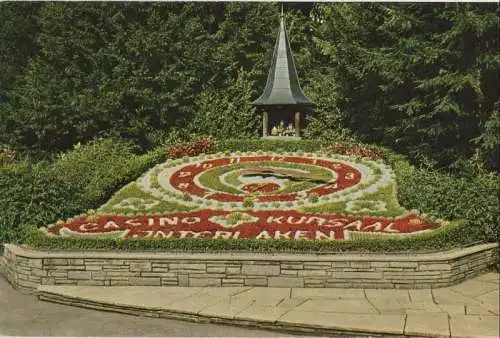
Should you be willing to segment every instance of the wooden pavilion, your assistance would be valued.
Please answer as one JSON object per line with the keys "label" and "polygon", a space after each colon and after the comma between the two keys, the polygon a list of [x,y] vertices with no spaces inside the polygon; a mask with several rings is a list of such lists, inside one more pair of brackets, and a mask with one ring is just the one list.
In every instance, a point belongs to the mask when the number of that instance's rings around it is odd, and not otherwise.
{"label": "wooden pavilion", "polygon": [[314,105],[301,89],[291,50],[282,12],[281,14],[279,30],[265,88],[261,96],[251,104],[254,104],[263,115],[263,122],[262,137],[282,137],[301,138],[301,129],[305,127],[305,114],[310,111]]}

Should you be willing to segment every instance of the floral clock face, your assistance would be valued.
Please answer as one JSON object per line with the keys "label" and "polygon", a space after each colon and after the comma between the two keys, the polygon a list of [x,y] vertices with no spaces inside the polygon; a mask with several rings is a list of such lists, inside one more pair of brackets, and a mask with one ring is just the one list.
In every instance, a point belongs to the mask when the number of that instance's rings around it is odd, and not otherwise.
{"label": "floral clock face", "polygon": [[258,208],[279,208],[283,202],[288,207],[315,204],[318,198],[333,201],[342,201],[355,198],[363,191],[373,191],[390,180],[391,176],[390,169],[383,164],[371,161],[356,163],[340,156],[334,158],[322,157],[311,157],[293,154],[287,155],[270,154],[260,155],[242,154],[237,156],[193,157],[189,163],[169,162],[159,166],[141,178],[138,183],[143,191],[161,199],[170,200],[174,199],[184,204],[199,205],[200,201],[217,204],[223,204],[224,208],[237,209],[244,207],[245,199],[251,198]]}
{"label": "floral clock face", "polygon": [[409,212],[399,205],[396,195],[395,176],[390,167],[381,162],[339,155],[302,154],[292,153],[281,154],[260,152],[205,155],[168,161],[153,168],[138,179],[120,190],[93,215],[85,215],[49,226],[48,233],[53,235],[72,236],[118,236],[124,238],[144,237],[159,238],[195,238],[236,239],[241,238],[307,240],[339,240],[414,233],[434,229],[440,226],[415,212]]}

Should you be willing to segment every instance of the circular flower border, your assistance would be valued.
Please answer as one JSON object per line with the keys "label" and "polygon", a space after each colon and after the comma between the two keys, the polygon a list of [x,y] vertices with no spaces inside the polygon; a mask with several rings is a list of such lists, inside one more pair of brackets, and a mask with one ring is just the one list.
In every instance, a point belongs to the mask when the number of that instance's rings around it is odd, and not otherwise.
{"label": "circular flower border", "polygon": [[[318,197],[329,202],[342,202],[362,198],[365,194],[375,192],[380,188],[392,183],[396,179],[392,169],[380,160],[375,161],[367,159],[353,158],[341,155],[334,155],[326,156],[322,154],[312,153],[305,154],[299,153],[253,152],[236,152],[234,153],[218,153],[167,161],[154,167],[138,179],[137,183],[140,189],[156,198],[168,201],[174,201],[191,206],[209,206],[215,204],[217,208],[228,210],[235,210],[244,208],[244,198],[250,196],[255,199],[253,208],[259,210],[266,209],[270,210],[286,208],[294,208],[318,204]],[[221,166],[246,161],[250,162],[267,161],[277,161],[313,165],[329,168],[336,174],[335,168],[351,168],[360,173],[360,178],[355,184],[345,187],[332,184],[328,187],[318,187],[305,191],[284,194],[253,196],[236,195],[209,189],[200,184],[198,179],[201,174],[217,165]]]}

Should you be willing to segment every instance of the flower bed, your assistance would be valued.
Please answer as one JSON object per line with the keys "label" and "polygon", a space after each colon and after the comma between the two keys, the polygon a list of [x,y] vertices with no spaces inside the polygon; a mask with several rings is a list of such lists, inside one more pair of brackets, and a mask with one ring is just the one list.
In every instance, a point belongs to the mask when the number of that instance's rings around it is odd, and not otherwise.
{"label": "flower bed", "polygon": [[202,210],[194,212],[174,213],[165,215],[143,216],[130,217],[126,216],[100,216],[92,218],[83,217],[75,219],[67,223],[56,224],[48,228],[48,233],[55,235],[111,235],[123,238],[149,237],[154,238],[198,238],[231,239],[245,238],[250,239],[277,239],[326,240],[349,239],[351,232],[373,232],[389,234],[401,234],[417,232],[437,228],[439,225],[412,214],[400,218],[360,217],[345,215],[329,215],[298,212],[294,210],[248,211],[233,213],[227,211],[209,210]]}
{"label": "flower bed", "polygon": [[441,223],[402,208],[397,201],[394,175],[390,167],[378,160],[341,155],[257,152],[253,153],[211,154],[170,160],[153,168],[138,179],[122,189],[97,211],[49,226],[47,231],[49,235],[133,238],[169,238],[242,239],[337,240],[347,240],[357,236],[410,234],[439,228]]}

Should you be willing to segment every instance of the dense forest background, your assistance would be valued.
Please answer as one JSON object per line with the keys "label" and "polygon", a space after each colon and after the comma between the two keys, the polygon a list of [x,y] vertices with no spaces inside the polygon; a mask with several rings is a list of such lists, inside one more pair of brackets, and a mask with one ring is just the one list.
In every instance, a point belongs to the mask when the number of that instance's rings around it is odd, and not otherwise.
{"label": "dense forest background", "polygon": [[[1,2],[0,10],[0,146],[28,156],[42,157],[72,148],[78,142],[85,143],[97,137],[113,136],[131,140],[143,150],[152,149],[173,138],[183,139],[195,134],[210,134],[219,138],[258,137],[260,118],[250,103],[263,90],[278,28],[279,5],[275,3],[193,3]],[[495,3],[285,3],[285,18],[303,90],[317,103],[316,114],[311,117],[306,137],[380,144],[408,156],[416,163],[452,170],[473,166],[499,171],[500,87],[499,5]]]}

